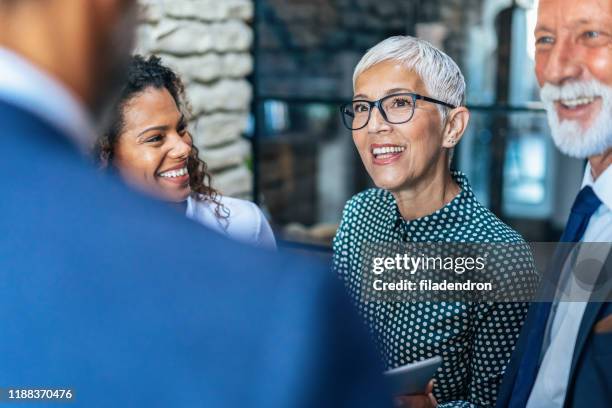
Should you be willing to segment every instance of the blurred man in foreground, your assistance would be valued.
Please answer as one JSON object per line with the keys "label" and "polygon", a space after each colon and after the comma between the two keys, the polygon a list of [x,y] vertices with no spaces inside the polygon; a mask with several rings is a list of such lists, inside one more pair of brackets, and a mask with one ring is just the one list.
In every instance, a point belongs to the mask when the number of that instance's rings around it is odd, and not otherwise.
{"label": "blurred man in foreground", "polygon": [[262,407],[381,406],[386,400],[379,382],[380,367],[346,301],[328,273],[296,257],[280,257],[231,243],[132,193],[101,175],[77,152],[89,148],[95,134],[92,118],[100,119],[113,96],[114,82],[129,54],[136,5],[134,0],[0,0],[0,125],[2,150],[0,191],[0,319],[3,325],[0,340],[0,399],[33,399],[39,404],[66,394],[27,391],[69,389],[77,407],[224,407],[251,406]]}
{"label": "blurred man in foreground", "polygon": [[[535,34],[536,48],[536,72],[555,142],[561,151],[573,157],[588,159],[582,188],[575,201],[561,241],[568,242],[612,242],[612,105],[612,0],[540,0]],[[533,303],[512,360],[507,370],[497,407],[557,408],[564,407],[612,407],[612,304],[608,302],[595,302],[591,301],[559,302],[553,307],[548,303]],[[608,254],[604,267],[598,274],[597,281],[605,286],[612,270],[612,257]],[[575,279],[568,279],[563,289],[569,291]]]}

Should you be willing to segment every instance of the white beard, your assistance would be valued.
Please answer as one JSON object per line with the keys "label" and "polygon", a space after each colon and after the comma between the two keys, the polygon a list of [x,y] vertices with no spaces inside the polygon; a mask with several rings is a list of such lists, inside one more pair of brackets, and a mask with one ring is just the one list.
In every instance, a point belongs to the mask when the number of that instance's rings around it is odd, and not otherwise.
{"label": "white beard", "polygon": [[[612,87],[607,86],[596,80],[590,81],[578,81],[559,86],[546,83],[541,90],[541,98],[547,111],[548,120],[551,130],[553,139],[558,148],[564,153],[572,157],[585,158],[603,153],[612,146]],[[583,129],[578,121],[564,120],[560,122],[555,107],[555,102],[562,98],[567,99],[572,99],[582,97],[601,97],[601,110],[589,128]]]}

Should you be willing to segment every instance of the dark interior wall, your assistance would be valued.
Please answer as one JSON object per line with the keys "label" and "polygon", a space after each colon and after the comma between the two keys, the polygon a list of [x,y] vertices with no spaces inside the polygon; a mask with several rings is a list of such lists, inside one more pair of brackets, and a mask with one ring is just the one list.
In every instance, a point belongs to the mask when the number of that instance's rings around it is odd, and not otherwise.
{"label": "dark interior wall", "polygon": [[389,36],[416,33],[420,24],[440,23],[448,29],[443,44],[444,49],[460,64],[464,56],[466,26],[479,21],[482,0],[258,0],[258,84],[261,95],[304,96],[322,98],[336,98],[340,96],[350,96],[351,75],[355,64],[367,49]]}

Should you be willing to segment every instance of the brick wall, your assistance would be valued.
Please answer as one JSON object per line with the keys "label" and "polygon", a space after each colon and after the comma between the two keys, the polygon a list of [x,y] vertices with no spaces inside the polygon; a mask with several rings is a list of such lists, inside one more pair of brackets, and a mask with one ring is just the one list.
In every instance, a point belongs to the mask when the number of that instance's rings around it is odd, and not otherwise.
{"label": "brick wall", "polygon": [[138,35],[136,52],[144,54],[154,53],[162,57],[163,61],[180,73],[187,86],[187,94],[191,103],[193,113],[192,130],[195,143],[213,175],[213,187],[218,188],[224,195],[250,198],[252,189],[252,174],[246,163],[250,154],[250,143],[241,137],[247,129],[253,88],[246,78],[252,73],[253,61],[250,50],[253,40],[253,31],[251,25],[254,9],[253,0],[140,0],[142,15]]}

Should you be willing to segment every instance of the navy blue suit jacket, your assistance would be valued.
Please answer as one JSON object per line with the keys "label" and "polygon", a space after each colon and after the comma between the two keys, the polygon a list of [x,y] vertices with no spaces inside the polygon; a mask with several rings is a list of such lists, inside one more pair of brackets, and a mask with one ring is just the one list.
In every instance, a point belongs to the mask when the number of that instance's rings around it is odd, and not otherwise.
{"label": "navy blue suit jacket", "polygon": [[[612,407],[612,303],[590,302],[586,308],[580,325],[573,356],[556,356],[559,360],[568,358],[572,359],[564,408],[608,408]],[[533,317],[537,308],[542,307],[543,303],[533,303],[528,314],[512,357],[503,379],[497,402],[497,408],[505,408],[509,405],[528,338],[535,325]],[[598,279],[598,299],[610,298],[612,294],[612,255],[609,255]],[[608,329],[601,329],[602,323],[607,323]]]}
{"label": "navy blue suit jacket", "polygon": [[74,387],[76,407],[365,407],[384,406],[388,402],[380,381],[380,367],[361,324],[329,271],[299,257],[278,255],[235,244],[191,222],[171,210],[125,189],[120,183],[99,173],[91,164],[85,161],[56,129],[28,113],[0,101],[0,142],[2,146],[0,193],[0,387]]}

